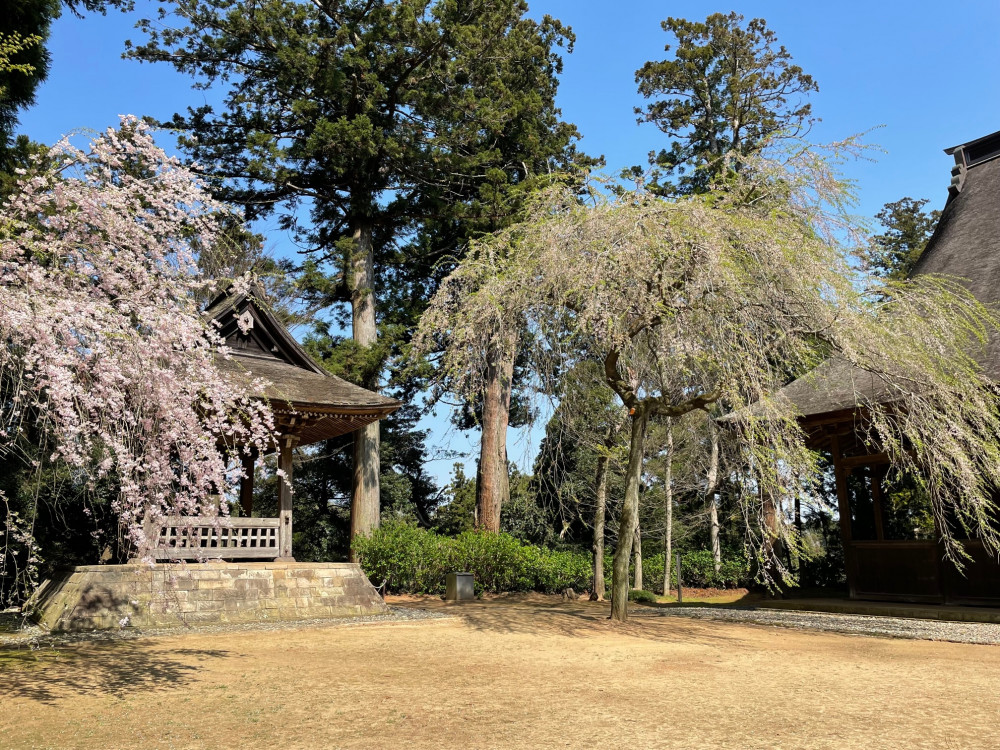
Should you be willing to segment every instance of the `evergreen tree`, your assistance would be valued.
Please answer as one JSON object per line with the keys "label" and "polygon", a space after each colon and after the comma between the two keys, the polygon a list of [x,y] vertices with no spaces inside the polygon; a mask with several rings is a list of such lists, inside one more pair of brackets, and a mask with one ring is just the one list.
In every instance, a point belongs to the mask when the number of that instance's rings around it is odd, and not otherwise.
{"label": "evergreen tree", "polygon": [[[745,24],[743,15],[714,13],[702,23],[671,17],[662,22],[662,28],[676,39],[673,59],[646,62],[635,74],[639,93],[651,102],[643,108],[635,108],[639,123],[652,123],[673,140],[670,147],[650,154],[650,163],[655,167],[653,184],[665,173],[676,182],[656,186],[661,189],[686,193],[704,191],[724,167],[726,154],[749,155],[773,138],[801,135],[812,126],[811,106],[804,98],[818,87],[813,78],[795,64],[784,46],[776,46],[777,38],[764,19],[757,17]],[[636,166],[629,173],[638,179],[644,171]]]}
{"label": "evergreen tree", "polygon": [[[355,381],[375,388],[394,341],[379,343],[380,334],[405,332],[435,286],[434,262],[446,254],[456,256],[474,218],[484,230],[504,218],[532,178],[572,160],[575,129],[559,120],[553,94],[561,64],[557,48],[572,41],[571,31],[547,16],[539,23],[523,17],[528,7],[523,0],[419,0],[394,2],[267,0],[248,6],[223,0],[162,0],[161,17],[171,13],[186,23],[164,27],[142,22],[149,39],[129,52],[140,60],[167,62],[197,79],[196,87],[227,86],[223,111],[204,106],[174,117],[172,125],[183,132],[182,146],[215,177],[219,195],[242,206],[251,220],[275,211],[314,257],[317,294],[342,306],[357,348]],[[379,431],[377,423],[355,433],[352,531],[363,534],[378,524]],[[503,421],[507,411],[494,409],[489,419]]]}
{"label": "evergreen tree", "polygon": [[446,500],[437,509],[434,516],[433,529],[439,533],[453,536],[466,531],[471,531],[475,526],[475,507],[476,495],[475,478],[466,476],[462,464],[456,463],[453,468],[452,480],[445,490]]}
{"label": "evergreen tree", "polygon": [[937,224],[940,214],[938,210],[927,212],[922,210],[929,200],[906,197],[886,204],[875,216],[885,231],[871,237],[865,256],[872,273],[879,277],[890,280],[901,280],[908,277],[922,254]]}

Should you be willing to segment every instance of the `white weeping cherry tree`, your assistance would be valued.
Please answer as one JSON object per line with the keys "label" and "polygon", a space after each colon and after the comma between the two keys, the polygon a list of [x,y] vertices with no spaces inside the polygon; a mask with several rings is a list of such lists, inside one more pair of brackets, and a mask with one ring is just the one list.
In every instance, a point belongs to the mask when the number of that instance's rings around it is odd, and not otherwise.
{"label": "white weeping cherry tree", "polygon": [[[851,198],[835,169],[841,154],[854,148],[849,142],[822,151],[804,146],[777,159],[734,164],[725,185],[703,194],[669,201],[640,192],[594,193],[585,201],[558,187],[541,194],[523,222],[481,240],[443,284],[423,318],[415,342],[416,354],[444,346],[443,375],[466,396],[482,393],[491,353],[526,343],[539,392],[555,392],[554,379],[581,360],[592,360],[629,413],[630,439],[626,487],[614,560],[612,619],[627,619],[628,575],[648,425],[652,417],[676,418],[698,410],[726,413],[733,465],[739,466],[748,544],[764,579],[784,571],[774,558],[775,537],[791,533],[774,521],[774,511],[817,480],[816,456],[806,448],[793,405],[772,395],[790,379],[834,355],[873,374],[881,385],[877,398],[858,394],[871,419],[871,430],[898,469],[920,476],[940,520],[950,518],[998,549],[992,488],[1000,485],[1000,402],[996,388],[983,375],[975,357],[999,322],[953,279],[922,277],[888,287],[868,285],[851,260],[862,239],[845,212]],[[946,549],[955,560],[960,554],[949,523],[942,523]]]}

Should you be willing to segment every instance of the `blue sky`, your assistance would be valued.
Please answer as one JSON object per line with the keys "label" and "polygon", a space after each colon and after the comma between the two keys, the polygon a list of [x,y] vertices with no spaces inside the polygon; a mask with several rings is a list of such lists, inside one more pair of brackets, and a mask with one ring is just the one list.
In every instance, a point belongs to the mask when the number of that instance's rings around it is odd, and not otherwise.
{"label": "blue sky", "polygon": [[[578,38],[574,53],[566,57],[558,100],[566,120],[576,123],[583,136],[582,148],[590,154],[603,154],[612,169],[644,162],[647,152],[665,146],[665,138],[653,126],[636,126],[633,107],[643,102],[635,91],[634,73],[646,60],[663,59],[668,36],[658,25],[667,15],[699,20],[711,12],[735,10],[748,17],[764,17],[797,63],[817,80],[820,90],[810,98],[814,113],[823,120],[811,134],[816,141],[831,141],[878,127],[867,138],[885,150],[876,161],[850,164],[846,173],[859,184],[859,213],[871,217],[885,203],[906,196],[931,199],[930,208],[943,206],[952,160],[941,149],[1000,130],[1000,92],[995,79],[1000,66],[1000,1],[966,0],[956,3],[855,1],[832,3],[783,2],[734,3],[726,6],[697,2],[562,0],[529,0],[532,15],[550,14],[572,26]],[[190,81],[167,67],[121,60],[124,40],[142,38],[132,27],[137,18],[153,14],[147,0],[137,0],[137,12],[77,19],[68,13],[55,24],[50,44],[53,62],[49,80],[39,89],[37,105],[22,116],[20,131],[50,143],[62,134],[79,128],[102,128],[116,123],[118,114],[150,115],[164,120],[189,105],[204,103],[206,93],[190,90]],[[440,419],[430,421],[435,444],[473,456],[475,437],[446,432]],[[537,445],[537,433],[510,436],[510,458],[528,468]],[[287,241],[271,227],[268,242],[279,254],[289,247]],[[445,480],[452,462],[443,459],[428,466],[433,475]]]}

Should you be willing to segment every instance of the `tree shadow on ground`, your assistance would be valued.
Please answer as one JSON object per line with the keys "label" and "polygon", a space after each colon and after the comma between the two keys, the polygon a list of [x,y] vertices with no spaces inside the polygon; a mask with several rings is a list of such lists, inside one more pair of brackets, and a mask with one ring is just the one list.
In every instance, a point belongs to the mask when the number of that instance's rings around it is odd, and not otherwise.
{"label": "tree shadow on ground", "polygon": [[[685,588],[683,601],[676,601],[675,589],[671,589],[671,596],[667,601],[643,602],[643,606],[659,609],[690,608],[751,610],[763,607],[772,607],[804,600],[815,600],[819,599],[831,601],[850,602],[847,592],[838,588],[798,587],[791,587],[783,590],[768,591],[762,588],[743,590],[740,594],[729,597],[725,596],[704,596],[704,590],[694,589],[694,596],[690,595],[689,590]],[[724,593],[726,590],[709,590]]]}
{"label": "tree shadow on ground", "polygon": [[459,618],[477,630],[503,633],[521,633],[541,635],[556,635],[577,638],[605,636],[611,633],[655,641],[713,644],[736,641],[737,637],[723,629],[710,626],[706,623],[661,617],[656,611],[642,606],[630,605],[630,619],[623,623],[609,620],[610,606],[609,602],[570,601],[552,596],[529,594],[461,602],[444,602],[434,597],[411,598],[393,603],[402,606],[441,611]]}
{"label": "tree shadow on ground", "polygon": [[56,648],[28,649],[0,649],[0,696],[8,698],[20,697],[44,703],[53,703],[63,698],[84,695],[102,695],[120,698],[137,693],[174,688],[193,682],[209,661],[229,656],[230,652],[223,650],[175,649],[166,653],[150,649],[149,642],[125,641],[63,646]]}

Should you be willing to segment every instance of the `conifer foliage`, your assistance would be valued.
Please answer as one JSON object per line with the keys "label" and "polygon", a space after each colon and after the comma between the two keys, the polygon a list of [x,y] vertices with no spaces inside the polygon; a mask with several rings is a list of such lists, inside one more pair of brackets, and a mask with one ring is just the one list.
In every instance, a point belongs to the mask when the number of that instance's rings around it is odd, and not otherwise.
{"label": "conifer foliage", "polygon": [[[469,234],[503,226],[536,176],[560,169],[575,158],[575,127],[561,121],[554,101],[561,47],[572,45],[572,33],[555,19],[531,20],[524,0],[400,0],[395,2],[272,0],[238,4],[227,0],[163,0],[160,22],[143,22],[147,39],[129,52],[143,61],[165,62],[194,77],[198,87],[224,89],[224,107],[198,106],[172,120],[188,153],[214,175],[216,195],[243,207],[250,219],[276,211],[325,273],[314,276],[316,292],[341,310],[340,319],[350,326],[359,366],[347,376],[369,388],[378,388],[395,336],[403,337],[441,276],[436,262],[459,254]],[[379,523],[379,425],[371,425],[355,433],[352,531],[366,534]],[[491,464],[500,496],[506,492],[504,439],[510,404],[486,397],[484,429],[494,447],[482,460]],[[510,391],[511,363],[499,363],[495,392]]]}

